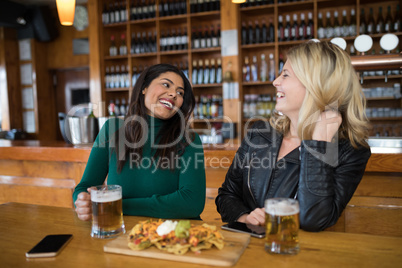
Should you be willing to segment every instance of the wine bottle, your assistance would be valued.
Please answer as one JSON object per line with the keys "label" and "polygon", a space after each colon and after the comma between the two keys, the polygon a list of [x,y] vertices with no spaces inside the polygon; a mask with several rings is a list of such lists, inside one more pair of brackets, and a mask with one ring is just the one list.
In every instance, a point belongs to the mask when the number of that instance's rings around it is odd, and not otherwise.
{"label": "wine bottle", "polygon": [[399,4],[398,4],[396,9],[393,23],[393,32],[400,32],[401,30],[401,21],[400,12],[400,8]]}
{"label": "wine bottle", "polygon": [[107,8],[107,6],[105,3],[103,8],[102,15],[102,22],[105,26],[106,25],[110,23],[109,20],[109,12]]}
{"label": "wine bottle", "polygon": [[199,31],[201,34],[199,35],[200,39],[200,48],[206,48],[206,39],[207,41],[206,33],[202,30],[202,26],[199,27]]}
{"label": "wine bottle", "polygon": [[115,23],[117,23],[121,22],[120,13],[119,6],[118,8],[118,4],[119,3],[115,2],[114,13],[114,17]]}
{"label": "wine bottle", "polygon": [[188,42],[187,27],[184,27],[183,30],[183,34],[181,38],[182,48],[182,50],[184,50],[188,49]]}
{"label": "wine bottle", "polygon": [[284,32],[283,19],[282,15],[279,15],[278,18],[278,41],[284,41],[285,37],[284,39]]}
{"label": "wine bottle", "polygon": [[286,24],[284,28],[284,41],[290,41],[290,33],[291,29],[290,20],[290,15],[286,15]]}
{"label": "wine bottle", "polygon": [[379,10],[376,26],[376,33],[384,33],[384,19],[382,13],[382,8],[380,5]]}
{"label": "wine bottle", "polygon": [[127,55],[127,48],[126,43],[125,34],[121,34],[121,43],[119,49],[119,55]]}
{"label": "wine bottle", "polygon": [[249,59],[247,55],[244,60],[243,71],[243,81],[246,82],[250,82],[250,72]]}
{"label": "wine bottle", "polygon": [[216,72],[215,59],[211,59],[210,64],[211,62],[210,70],[209,79],[209,83],[212,83],[210,84],[216,83]]}
{"label": "wine bottle", "polygon": [[333,26],[334,32],[332,37],[338,37],[342,36],[342,29],[339,23],[338,12],[339,11],[334,11],[334,21]]}
{"label": "wine bottle", "polygon": [[112,3],[109,3],[109,20],[110,24],[116,23],[115,22],[115,14],[114,10],[113,5]]}
{"label": "wine bottle", "polygon": [[109,49],[109,55],[112,56],[117,56],[117,48],[115,44],[115,39],[114,35],[111,35],[111,43]]}
{"label": "wine bottle", "polygon": [[218,64],[216,71],[216,83],[222,83],[222,73],[221,60],[219,57],[217,60],[217,66]]}
{"label": "wine bottle", "polygon": [[387,10],[386,19],[385,17],[384,31],[388,33],[390,33],[392,29],[392,23],[391,8],[392,7],[388,6]]}
{"label": "wine bottle", "polygon": [[342,18],[341,35],[344,37],[349,36],[349,25],[347,21],[347,14],[346,10],[343,10],[342,13]]}
{"label": "wine bottle", "polygon": [[349,27],[349,31],[348,29],[349,36],[356,36],[357,32],[356,27],[356,19],[355,10],[353,9],[351,9],[351,17]]}
{"label": "wine bottle", "polygon": [[262,20],[261,35],[261,43],[267,43],[268,41],[268,30],[267,28],[265,19]]}
{"label": "wine bottle", "polygon": [[290,35],[291,40],[298,40],[299,38],[299,32],[298,17],[296,13],[294,14],[293,15],[293,25],[291,27]]}
{"label": "wine bottle", "polygon": [[204,75],[203,84],[208,84],[210,79],[210,71],[209,60],[207,59],[205,59],[204,68]]}
{"label": "wine bottle", "polygon": [[209,31],[207,26],[205,26],[205,36],[206,44],[206,48],[208,48],[212,47],[212,37],[210,32]]}
{"label": "wine bottle", "polygon": [[203,84],[204,72],[203,63],[201,59],[198,62],[198,67],[199,65],[198,72],[197,84]]}
{"label": "wine bottle", "polygon": [[367,34],[372,35],[370,34],[374,34],[375,30],[375,23],[373,13],[373,8],[370,8],[369,19],[368,17],[367,28]]}
{"label": "wine bottle", "polygon": [[253,44],[255,43],[254,34],[252,23],[250,20],[248,23],[248,30],[247,28],[248,34],[248,44]]}
{"label": "wine bottle", "polygon": [[197,33],[195,27],[192,28],[191,41],[191,48],[194,49],[196,48],[195,45],[197,38],[198,40]]}
{"label": "wine bottle", "polygon": [[108,66],[106,66],[105,75],[105,80],[104,78],[105,82],[105,88],[110,88],[110,71]]}
{"label": "wine bottle", "polygon": [[325,37],[328,38],[332,38],[334,35],[334,28],[331,22],[331,15],[329,11],[326,14],[326,20]]}
{"label": "wine bottle", "polygon": [[126,10],[126,6],[125,2],[122,1],[120,4],[120,8],[119,10],[120,14],[120,18],[121,22],[123,22],[127,21]]}
{"label": "wine bottle", "polygon": [[270,81],[274,81],[275,79],[275,62],[273,53],[270,53],[269,58],[269,79]]}
{"label": "wine bottle", "polygon": [[308,22],[307,24],[305,34],[306,32],[306,39],[310,39],[314,37],[314,25],[312,13],[313,12],[309,12],[308,15]]}
{"label": "wine bottle", "polygon": [[116,65],[115,67],[115,71],[113,79],[114,86],[112,87],[116,88],[119,88],[120,86],[120,67]]}
{"label": "wine bottle", "polygon": [[212,47],[218,47],[218,43],[219,43],[218,39],[218,35],[216,31],[215,32],[215,28],[214,25],[211,25],[211,33]]}
{"label": "wine bottle", "polygon": [[281,54],[280,53],[279,60],[279,67],[278,65],[279,69],[278,67],[279,73],[281,73],[284,65],[283,55]]}
{"label": "wine bottle", "polygon": [[257,57],[255,56],[253,56],[253,63],[251,65],[251,78],[253,82],[257,82],[258,80],[258,68]]}
{"label": "wine bottle", "polygon": [[301,20],[300,25],[298,29],[298,39],[301,40],[305,40],[307,36],[307,26],[305,22],[305,14],[303,13],[301,13]]}
{"label": "wine bottle", "polygon": [[193,60],[192,71],[192,83],[193,85],[197,84],[198,73],[197,62],[196,60]]}
{"label": "wine bottle", "polygon": [[267,81],[267,65],[265,57],[265,54],[261,54],[260,75],[260,80],[263,82]]}
{"label": "wine bottle", "polygon": [[113,100],[110,100],[108,107],[109,116],[114,117],[115,115],[115,103],[114,105]]}
{"label": "wine bottle", "polygon": [[246,24],[243,20],[242,24],[241,33],[242,38],[241,41],[242,45],[244,45],[248,44],[247,39],[247,31]]}
{"label": "wine bottle", "polygon": [[360,26],[359,33],[362,34],[366,34],[367,32],[367,26],[365,16],[364,9],[361,9],[360,20]]}
{"label": "wine bottle", "polygon": [[[268,42],[274,42],[275,40],[275,29],[274,27],[272,18],[269,18],[269,23],[270,21],[268,32]],[[283,29],[283,26],[282,27]]]}
{"label": "wine bottle", "polygon": [[325,29],[323,23],[322,13],[320,12],[318,15],[317,33],[318,36],[316,36],[320,39],[326,38],[325,37]]}
{"label": "wine bottle", "polygon": [[257,20],[255,20],[255,26],[254,30],[255,34],[255,42],[253,42],[257,44],[261,43],[261,32],[259,24]]}

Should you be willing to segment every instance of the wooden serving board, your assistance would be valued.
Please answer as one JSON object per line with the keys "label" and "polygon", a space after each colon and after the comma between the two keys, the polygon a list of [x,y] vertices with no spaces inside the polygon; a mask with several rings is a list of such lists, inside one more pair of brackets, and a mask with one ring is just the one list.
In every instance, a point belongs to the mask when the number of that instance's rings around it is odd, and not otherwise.
{"label": "wooden serving board", "polygon": [[246,234],[224,231],[220,230],[220,231],[224,237],[225,244],[223,249],[219,250],[214,246],[210,249],[201,250],[201,254],[196,254],[190,250],[183,255],[178,255],[162,251],[153,246],[144,250],[137,251],[133,250],[128,247],[128,234],[123,235],[108,243],[104,247],[105,252],[129,255],[143,257],[160,259],[183,262],[220,266],[231,266],[235,264],[242,254],[250,241],[250,235]]}

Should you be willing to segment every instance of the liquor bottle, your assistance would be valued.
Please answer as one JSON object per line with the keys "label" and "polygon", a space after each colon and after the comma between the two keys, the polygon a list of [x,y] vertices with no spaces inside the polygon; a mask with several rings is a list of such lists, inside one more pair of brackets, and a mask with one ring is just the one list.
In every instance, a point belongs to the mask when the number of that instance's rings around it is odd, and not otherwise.
{"label": "liquor bottle", "polygon": [[127,112],[127,108],[126,101],[123,97],[121,101],[120,111],[121,115],[124,116],[125,116]]}
{"label": "liquor bottle", "polygon": [[382,13],[382,8],[380,5],[379,10],[376,26],[376,33],[384,33],[385,29],[384,31],[384,19]]}
{"label": "liquor bottle", "polygon": [[163,16],[171,16],[172,10],[170,10],[169,5],[169,0],[165,0],[163,6]]}
{"label": "liquor bottle", "polygon": [[284,41],[290,41],[290,33],[291,29],[290,20],[290,15],[286,15],[286,24],[284,28]]}
{"label": "liquor bottle", "polygon": [[282,15],[279,15],[278,18],[278,41],[284,41],[285,37],[284,39],[284,32],[283,19]]}
{"label": "liquor bottle", "polygon": [[401,30],[401,23],[400,10],[399,12],[400,8],[399,4],[398,3],[396,10],[396,12],[394,18],[393,24],[393,28],[392,32],[400,32]]}
{"label": "liquor bottle", "polygon": [[197,61],[195,60],[193,60],[192,75],[192,83],[193,85],[197,84],[198,72],[197,65]]}
{"label": "liquor bottle", "polygon": [[127,55],[127,49],[125,37],[125,34],[122,34],[121,37],[121,43],[119,49],[119,55]]}
{"label": "liquor bottle", "polygon": [[281,54],[280,53],[279,60],[279,67],[278,65],[279,69],[278,67],[279,73],[281,73],[284,65],[283,55]]}
{"label": "liquor bottle", "polygon": [[108,88],[114,88],[114,83],[115,71],[114,66],[111,66],[110,68],[109,79]]}
{"label": "liquor bottle", "polygon": [[274,42],[275,40],[275,35],[274,33],[275,31],[272,18],[269,18],[269,22],[270,22],[269,26],[268,35],[268,42]]}
{"label": "liquor bottle", "polygon": [[135,52],[135,48],[136,42],[135,37],[135,33],[131,33],[131,41],[130,54],[134,54]]}
{"label": "liquor bottle", "polygon": [[312,12],[309,12],[308,15],[308,21],[306,29],[306,39],[310,39],[314,37],[314,24],[312,14]]}
{"label": "liquor bottle", "polygon": [[248,23],[248,30],[247,28],[248,36],[248,44],[254,44],[255,42],[254,33],[252,23],[250,20]]}
{"label": "liquor bottle", "polygon": [[261,43],[261,32],[259,24],[257,20],[255,20],[255,26],[254,30],[255,34],[255,38],[254,43],[258,44]]}
{"label": "liquor bottle", "polygon": [[119,99],[116,99],[114,103],[115,107],[114,105],[114,112],[115,116],[119,116],[121,115],[120,110],[120,103]]}
{"label": "liquor bottle", "polygon": [[109,88],[110,86],[110,72],[109,67],[106,67],[105,72],[105,80],[104,78],[105,82],[105,88]]}
{"label": "liquor bottle", "polygon": [[125,86],[125,78],[126,74],[124,65],[122,65],[120,70],[121,70],[119,78],[119,86],[120,88],[124,88]]}
{"label": "liquor bottle", "polygon": [[117,48],[115,44],[115,39],[114,35],[111,35],[111,43],[109,49],[109,55],[112,56],[117,56]]}
{"label": "liquor bottle", "polygon": [[330,38],[334,36],[334,28],[331,22],[331,15],[329,11],[326,14],[326,19],[325,36],[326,38]]}
{"label": "liquor bottle", "polygon": [[243,81],[246,82],[250,82],[250,72],[249,59],[247,55],[244,60],[243,71]]}
{"label": "liquor bottle", "polygon": [[258,70],[257,57],[255,56],[253,56],[253,63],[251,65],[251,78],[253,82],[257,82],[258,80]]}
{"label": "liquor bottle", "polygon": [[333,29],[334,33],[333,31],[333,36],[331,37],[339,37],[343,34],[340,32],[342,32],[340,24],[339,25],[338,11],[334,11],[334,18]]}
{"label": "liquor bottle", "polygon": [[[221,45],[221,28],[219,23],[217,26],[217,32],[218,46],[219,48]],[[219,2],[220,4],[220,1]]]}
{"label": "liquor bottle", "polygon": [[203,63],[201,59],[200,59],[198,63],[199,68],[198,69],[198,73],[197,84],[203,84],[204,72]]}
{"label": "liquor bottle", "polygon": [[106,25],[110,23],[109,18],[109,12],[107,8],[107,6],[105,3],[103,8],[102,15],[102,22],[105,26]]}
{"label": "liquor bottle", "polygon": [[128,88],[129,86],[130,88],[130,80],[129,71],[129,67],[127,64],[126,68],[125,77],[125,82],[124,80],[125,85],[124,86]]}
{"label": "liquor bottle", "polygon": [[370,34],[374,34],[375,30],[375,23],[373,13],[373,8],[370,8],[370,11],[367,24],[367,34],[372,35]]}
{"label": "liquor bottle", "polygon": [[346,10],[343,10],[342,13],[342,19],[341,36],[345,37],[348,36],[349,36],[349,25],[347,21],[347,14]]}
{"label": "liquor bottle", "polygon": [[386,17],[385,19],[384,30],[386,33],[390,33],[392,29],[392,24],[391,7],[389,6],[388,5]]}
{"label": "liquor bottle", "polygon": [[218,64],[216,71],[216,83],[222,83],[222,73],[221,60],[219,57],[217,60],[217,66]]}
{"label": "liquor bottle", "polygon": [[353,44],[351,44],[350,47],[350,56],[355,56],[356,54],[356,52]]}
{"label": "liquor bottle", "polygon": [[319,39],[321,39],[325,38],[325,29],[323,25],[322,13],[320,12],[318,15],[317,34]]}
{"label": "liquor bottle", "polygon": [[209,83],[214,84],[212,83],[216,83],[216,72],[215,59],[211,59],[210,75],[209,79]]}
{"label": "liquor bottle", "polygon": [[167,51],[167,38],[168,38],[167,34],[167,30],[165,31],[161,31],[160,44],[160,51]]}
{"label": "liquor bottle", "polygon": [[181,28],[178,28],[177,31],[176,36],[173,38],[175,38],[176,48],[175,46],[176,50],[182,50],[184,45],[182,47],[182,37]]}
{"label": "liquor bottle", "polygon": [[140,52],[142,54],[146,52],[145,50],[146,44],[146,32],[144,32],[146,31],[142,32],[141,37],[139,42]]}
{"label": "liquor bottle", "polygon": [[271,53],[270,52],[269,59],[269,79],[270,81],[274,81],[275,79],[275,64],[274,55]]}
{"label": "liquor bottle", "polygon": [[208,84],[210,79],[210,71],[209,60],[207,59],[205,59],[204,64],[204,75],[203,84]]}
{"label": "liquor bottle", "polygon": [[366,34],[367,32],[367,22],[366,24],[364,9],[361,9],[360,19],[360,23],[359,23],[360,25],[359,34]]}
{"label": "liquor bottle", "polygon": [[197,12],[202,12],[206,11],[204,9],[204,1],[206,0],[199,0],[197,1],[198,3],[197,8]]}
{"label": "liquor bottle", "polygon": [[298,21],[297,16],[298,18],[297,14],[293,14],[293,25],[291,26],[290,37],[291,40],[298,40],[299,36],[299,28]]}
{"label": "liquor bottle", "polygon": [[114,86],[114,88],[120,88],[120,75],[121,75],[120,71],[120,67],[118,66],[115,67],[115,72],[113,80]]}
{"label": "liquor bottle", "polygon": [[171,30],[168,37],[168,49],[169,51],[176,50],[175,38],[176,34],[175,29],[171,29]]}
{"label": "liquor bottle", "polygon": [[260,80],[263,82],[267,81],[267,63],[265,58],[265,54],[261,54],[260,75]]}
{"label": "liquor bottle", "polygon": [[300,25],[298,29],[298,38],[299,40],[303,40],[306,39],[307,35],[307,26],[305,22],[305,14],[303,13],[301,13],[301,20]]}
{"label": "liquor bottle", "polygon": [[356,27],[356,19],[355,10],[353,9],[351,9],[351,17],[349,27],[349,31],[348,29],[349,36],[356,36],[357,32]]}

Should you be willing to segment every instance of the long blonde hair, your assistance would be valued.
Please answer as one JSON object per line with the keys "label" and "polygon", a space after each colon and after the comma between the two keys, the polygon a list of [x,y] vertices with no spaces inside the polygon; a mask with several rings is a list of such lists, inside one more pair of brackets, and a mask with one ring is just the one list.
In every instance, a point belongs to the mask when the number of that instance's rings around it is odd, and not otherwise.
{"label": "long blonde hair", "polygon": [[[351,63],[350,57],[339,46],[326,42],[314,42],[310,41],[290,49],[287,54],[287,59],[290,63],[296,76],[306,88],[306,94],[301,108],[299,112],[298,127],[297,131],[299,137],[303,140],[310,140],[317,120],[320,114],[327,109],[337,109],[341,114],[343,120],[338,132],[339,138],[344,138],[349,139],[353,147],[357,148],[359,144],[368,148],[367,140],[368,136],[369,123],[365,113],[366,101],[356,73]],[[275,112],[270,121],[272,126],[284,135],[288,133],[290,126],[290,119],[286,116]]]}

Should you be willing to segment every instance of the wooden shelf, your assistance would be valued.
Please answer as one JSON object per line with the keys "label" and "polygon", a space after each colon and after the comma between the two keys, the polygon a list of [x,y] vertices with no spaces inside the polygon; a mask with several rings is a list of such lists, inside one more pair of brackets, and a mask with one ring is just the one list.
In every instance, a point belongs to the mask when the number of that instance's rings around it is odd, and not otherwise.
{"label": "wooden shelf", "polygon": [[106,90],[105,88],[106,92],[117,92],[128,91],[131,89],[129,88],[106,88]]}
{"label": "wooden shelf", "polygon": [[222,87],[222,84],[220,83],[215,83],[213,84],[196,84],[191,86],[194,88],[205,88],[218,87]]}
{"label": "wooden shelf", "polygon": [[369,117],[368,119],[371,121],[400,121],[400,122],[402,121],[402,117]]}

